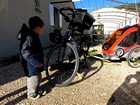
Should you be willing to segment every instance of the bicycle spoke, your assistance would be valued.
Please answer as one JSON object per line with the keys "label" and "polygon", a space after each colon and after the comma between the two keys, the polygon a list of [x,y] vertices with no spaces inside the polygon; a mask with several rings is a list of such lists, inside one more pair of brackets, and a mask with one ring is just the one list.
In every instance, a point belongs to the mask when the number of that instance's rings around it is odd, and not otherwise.
{"label": "bicycle spoke", "polygon": [[[48,67],[48,71],[47,72],[49,81],[53,84],[57,86],[62,86],[66,85],[71,81],[73,80],[74,76],[75,76],[78,69],[79,60],[78,55],[74,48],[70,45],[68,44],[66,47],[58,46],[55,47],[50,54],[47,60],[48,64],[47,62]],[[71,60],[71,54],[73,58]]]}

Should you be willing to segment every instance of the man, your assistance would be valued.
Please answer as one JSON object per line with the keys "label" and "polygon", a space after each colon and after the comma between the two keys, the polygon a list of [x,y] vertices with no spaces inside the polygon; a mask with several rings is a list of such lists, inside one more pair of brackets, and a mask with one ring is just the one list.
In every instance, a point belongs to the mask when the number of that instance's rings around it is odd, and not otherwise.
{"label": "man", "polygon": [[40,98],[41,95],[45,95],[46,93],[46,91],[39,91],[39,85],[41,81],[41,72],[42,72],[44,67],[43,66],[44,63],[43,58],[43,51],[41,43],[39,39],[39,36],[43,33],[44,29],[44,23],[39,17],[35,16],[30,18],[28,24],[29,22],[29,29],[24,23],[18,35],[18,39],[20,40],[20,58],[21,62],[25,75],[26,77],[27,75],[27,92],[28,98],[32,99],[36,99]]}

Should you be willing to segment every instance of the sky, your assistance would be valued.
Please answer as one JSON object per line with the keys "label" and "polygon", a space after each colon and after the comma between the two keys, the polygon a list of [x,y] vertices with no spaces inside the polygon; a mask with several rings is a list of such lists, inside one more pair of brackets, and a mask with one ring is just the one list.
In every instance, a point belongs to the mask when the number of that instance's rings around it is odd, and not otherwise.
{"label": "sky", "polygon": [[[122,5],[122,4],[114,2],[112,2],[108,0],[75,0],[75,2],[74,3],[76,8],[84,8],[88,10],[88,12],[91,12],[104,7],[117,6]],[[124,3],[128,2],[126,3],[131,3],[140,2],[140,0],[113,0],[115,1],[119,1]]]}

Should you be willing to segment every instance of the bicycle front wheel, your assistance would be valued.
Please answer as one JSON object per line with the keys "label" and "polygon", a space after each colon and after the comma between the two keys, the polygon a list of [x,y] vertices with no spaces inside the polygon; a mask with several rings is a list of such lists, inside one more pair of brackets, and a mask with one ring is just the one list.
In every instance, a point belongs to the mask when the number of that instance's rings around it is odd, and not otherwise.
{"label": "bicycle front wheel", "polygon": [[48,78],[50,82],[51,83],[56,86],[60,87],[68,85],[74,78],[76,74],[79,67],[79,57],[76,49],[72,44],[68,43],[64,46],[61,44],[58,45],[53,48],[48,55],[46,66],[47,66],[48,70],[46,71],[47,73]]}
{"label": "bicycle front wheel", "polygon": [[136,68],[140,67],[140,47],[136,47],[132,49],[129,53],[127,59],[128,65],[131,67]]}

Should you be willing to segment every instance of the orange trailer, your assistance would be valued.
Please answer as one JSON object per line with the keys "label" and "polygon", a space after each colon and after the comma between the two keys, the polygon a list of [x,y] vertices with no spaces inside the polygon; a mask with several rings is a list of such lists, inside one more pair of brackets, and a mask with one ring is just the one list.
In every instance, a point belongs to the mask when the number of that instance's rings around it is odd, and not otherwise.
{"label": "orange trailer", "polygon": [[116,31],[107,39],[105,43],[102,47],[102,51],[103,55],[106,59],[113,60],[120,60],[122,58],[126,58],[127,56],[127,55],[131,49],[137,46],[140,46],[137,43],[137,34],[138,26],[137,24],[126,28],[121,28]]}

